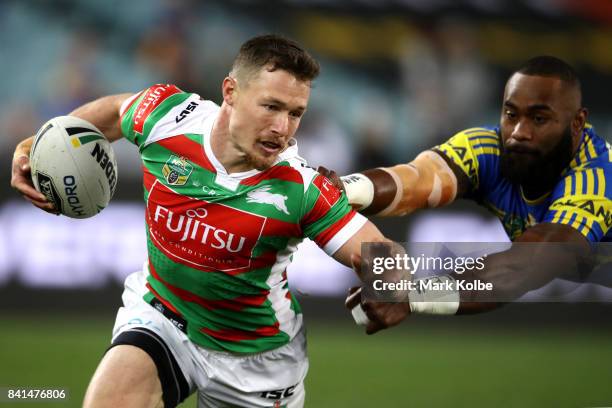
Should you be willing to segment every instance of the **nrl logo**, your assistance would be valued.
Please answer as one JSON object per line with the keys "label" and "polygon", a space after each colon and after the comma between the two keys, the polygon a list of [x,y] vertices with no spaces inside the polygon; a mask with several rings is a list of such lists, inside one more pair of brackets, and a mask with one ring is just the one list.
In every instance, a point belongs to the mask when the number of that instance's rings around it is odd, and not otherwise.
{"label": "nrl logo", "polygon": [[256,203],[273,205],[276,209],[288,215],[290,214],[286,206],[285,201],[287,200],[287,196],[275,193],[270,193],[271,186],[264,186],[247,193],[247,197],[246,201],[249,203]]}
{"label": "nrl logo", "polygon": [[184,185],[193,171],[193,167],[185,158],[172,155],[170,157],[163,167],[162,172],[168,184],[173,185]]}

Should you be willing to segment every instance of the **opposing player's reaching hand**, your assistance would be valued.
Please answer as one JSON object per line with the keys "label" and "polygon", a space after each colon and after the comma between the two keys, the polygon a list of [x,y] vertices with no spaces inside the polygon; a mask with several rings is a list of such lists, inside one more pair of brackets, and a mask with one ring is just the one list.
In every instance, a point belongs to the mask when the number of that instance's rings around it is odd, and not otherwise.
{"label": "opposing player's reaching hand", "polygon": [[57,213],[52,203],[48,202],[45,196],[34,188],[31,177],[31,172],[29,160],[29,155],[31,148],[33,137],[31,137],[18,144],[14,153],[12,164],[11,187],[18,191],[24,198],[35,206],[45,211],[52,213]]}
{"label": "opposing player's reaching hand", "polygon": [[[400,323],[404,318],[410,314],[410,306],[408,302],[378,302],[366,299],[362,295],[362,287],[353,287],[349,289],[349,294],[345,301],[345,306],[352,311],[356,308],[361,309],[360,313],[364,313],[367,318],[362,322],[357,323],[365,325],[367,334],[373,334],[381,330],[392,327]],[[351,260],[355,271],[361,270],[362,256],[353,255]]]}
{"label": "opposing player's reaching hand", "polygon": [[330,180],[335,187],[342,191],[346,191],[345,190],[344,184],[341,179],[334,170],[327,169],[327,168],[323,166],[319,166],[317,169],[317,172],[326,177]]}

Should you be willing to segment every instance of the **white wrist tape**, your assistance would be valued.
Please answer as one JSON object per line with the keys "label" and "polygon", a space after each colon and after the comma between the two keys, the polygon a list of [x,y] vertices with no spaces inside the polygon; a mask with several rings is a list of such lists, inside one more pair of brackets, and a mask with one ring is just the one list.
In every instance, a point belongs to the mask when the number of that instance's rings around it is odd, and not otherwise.
{"label": "white wrist tape", "polygon": [[[409,295],[411,313],[420,314],[451,315],[456,314],[460,304],[460,296],[455,284],[455,279],[448,275],[444,275],[418,280],[414,282],[418,285],[419,290],[411,291]],[[434,285],[435,289],[428,288],[428,282]]]}
{"label": "white wrist tape", "polygon": [[353,317],[356,324],[364,326],[368,324],[370,321],[363,308],[361,304],[357,304],[351,311]]}
{"label": "white wrist tape", "polygon": [[359,210],[366,208],[372,203],[374,196],[374,186],[371,180],[366,176],[360,173],[355,173],[340,178],[344,185],[345,191],[350,205],[357,206],[358,211]]}

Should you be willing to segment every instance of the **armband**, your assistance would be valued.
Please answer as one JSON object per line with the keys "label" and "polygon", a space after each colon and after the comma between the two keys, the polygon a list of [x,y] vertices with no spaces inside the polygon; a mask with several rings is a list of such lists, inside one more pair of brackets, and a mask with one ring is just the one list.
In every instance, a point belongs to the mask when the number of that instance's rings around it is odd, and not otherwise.
{"label": "armband", "polygon": [[352,310],[351,308],[351,313],[356,324],[361,326],[365,326],[369,324],[371,322],[370,321],[363,308],[361,304],[357,304]]}
{"label": "armband", "polygon": [[357,173],[346,176],[340,178],[344,186],[345,191],[351,205],[355,207],[359,210],[369,207],[373,200],[374,196],[374,184],[368,177],[360,173]]}

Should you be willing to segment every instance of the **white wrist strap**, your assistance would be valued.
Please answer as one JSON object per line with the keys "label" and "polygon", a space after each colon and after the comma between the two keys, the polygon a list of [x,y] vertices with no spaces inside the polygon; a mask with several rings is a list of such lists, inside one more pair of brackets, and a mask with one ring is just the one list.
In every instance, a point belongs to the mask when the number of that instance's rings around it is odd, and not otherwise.
{"label": "white wrist strap", "polygon": [[[460,301],[460,294],[456,287],[456,282],[454,278],[448,275],[443,275],[414,281],[419,286],[419,290],[410,291],[409,296],[409,302],[411,313],[418,314],[447,315],[455,315],[459,309]],[[357,325],[367,325],[370,321],[361,304],[358,304],[350,311]],[[436,285],[436,289],[428,289],[426,283],[429,282]],[[449,289],[439,289],[444,287],[449,286]]]}
{"label": "white wrist strap", "polygon": [[355,173],[353,174],[341,177],[348,200],[351,205],[357,206],[358,211],[359,210],[366,208],[372,203],[374,196],[374,186],[371,180],[366,176],[360,173]]}
{"label": "white wrist strap", "polygon": [[[460,304],[460,295],[455,285],[455,279],[448,275],[443,275],[419,280],[414,282],[418,284],[419,290],[411,291],[409,295],[411,313],[418,314],[451,315],[456,314]],[[445,287],[448,282],[449,289],[427,289],[426,284],[429,282],[434,284],[438,287]]]}
{"label": "white wrist strap", "polygon": [[357,304],[351,311],[354,320],[357,325],[361,325],[363,326],[367,325],[370,321],[365,312],[361,304]]}

